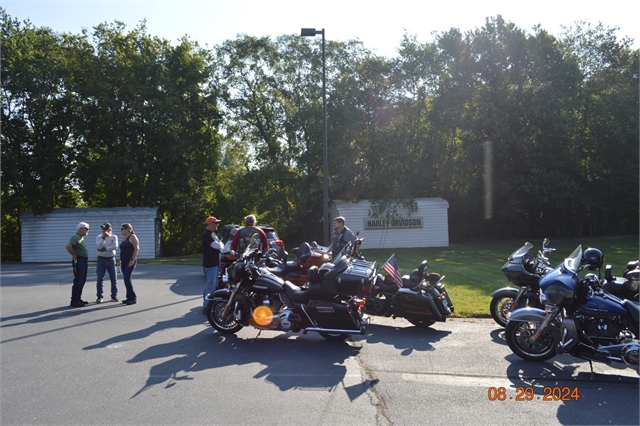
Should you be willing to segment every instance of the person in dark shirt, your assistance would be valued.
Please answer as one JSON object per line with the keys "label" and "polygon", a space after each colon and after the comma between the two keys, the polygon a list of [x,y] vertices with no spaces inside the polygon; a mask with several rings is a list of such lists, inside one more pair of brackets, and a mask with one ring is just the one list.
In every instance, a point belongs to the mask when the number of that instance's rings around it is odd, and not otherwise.
{"label": "person in dark shirt", "polygon": [[327,252],[331,251],[334,257],[342,250],[347,243],[351,242],[352,244],[355,242],[356,238],[355,234],[348,228],[346,226],[346,222],[345,217],[339,216],[334,219],[333,224],[334,230],[332,234],[332,243]]}
{"label": "person in dark shirt", "polygon": [[134,270],[137,264],[137,257],[140,248],[139,241],[130,223],[125,223],[121,225],[121,233],[124,239],[120,245],[120,258],[117,263],[121,268],[126,291],[126,299],[122,301],[123,304],[128,305],[132,305],[137,303],[137,296],[134,290],[131,278],[133,270]]}
{"label": "person in dark shirt", "polygon": [[89,303],[81,299],[83,288],[86,282],[88,267],[88,253],[85,242],[85,237],[89,232],[89,224],[84,222],[80,222],[77,227],[77,232],[71,237],[69,242],[66,243],[65,248],[72,258],[72,263],[74,275],[70,307],[82,307]]}
{"label": "person in dark shirt", "polygon": [[261,251],[266,252],[269,248],[268,241],[265,232],[261,229],[255,227],[256,219],[255,215],[249,215],[245,217],[245,226],[237,232],[235,234],[231,244],[231,250],[235,251],[237,250],[239,257],[243,254],[247,247],[251,239],[254,234],[259,234],[261,243],[260,248]]}

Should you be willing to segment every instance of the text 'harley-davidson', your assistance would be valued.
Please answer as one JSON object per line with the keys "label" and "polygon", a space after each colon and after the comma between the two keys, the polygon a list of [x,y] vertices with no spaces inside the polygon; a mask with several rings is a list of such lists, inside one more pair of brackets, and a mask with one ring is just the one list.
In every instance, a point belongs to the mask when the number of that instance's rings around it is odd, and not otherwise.
{"label": "text 'harley-davidson'", "polygon": [[[505,331],[506,341],[514,353],[525,360],[536,361],[544,361],[552,358],[557,354],[567,354],[587,360],[608,363],[615,362],[638,369],[640,348],[639,333],[639,320],[640,308],[636,302],[626,299],[621,299],[603,290],[599,275],[604,259],[601,251],[592,247],[583,252],[580,244],[564,262],[540,279],[541,300],[545,305],[545,310],[529,307],[518,309],[508,315],[508,324]],[[582,280],[577,274],[585,267],[593,271],[598,270],[598,274],[588,272]]]}
{"label": "text 'harley-davidson'", "polygon": [[339,259],[333,264],[325,264],[321,274],[316,266],[309,269],[309,285],[305,288],[301,288],[270,273],[264,264],[265,257],[257,248],[251,248],[244,253],[241,259],[230,267],[229,288],[220,289],[208,295],[207,317],[211,325],[218,331],[225,334],[236,333],[245,326],[252,326],[258,329],[297,332],[301,331],[305,334],[310,331],[317,332],[328,340],[343,340],[350,335],[363,334],[369,321],[368,316],[362,312],[365,300],[358,297],[366,295],[370,291],[375,273],[372,265],[367,268],[353,265],[349,258],[345,256]]}
{"label": "text 'harley-davidson'", "polygon": [[[416,327],[429,327],[437,321],[444,322],[454,312],[454,307],[442,281],[445,277],[435,273],[429,274],[427,270],[428,261],[424,260],[409,276],[402,276],[401,281],[396,265],[394,255],[385,264],[390,262],[394,265],[386,277],[378,274],[371,292],[367,297],[365,308],[366,312],[373,315],[396,318],[403,317]],[[396,280],[392,279],[395,274]]]}

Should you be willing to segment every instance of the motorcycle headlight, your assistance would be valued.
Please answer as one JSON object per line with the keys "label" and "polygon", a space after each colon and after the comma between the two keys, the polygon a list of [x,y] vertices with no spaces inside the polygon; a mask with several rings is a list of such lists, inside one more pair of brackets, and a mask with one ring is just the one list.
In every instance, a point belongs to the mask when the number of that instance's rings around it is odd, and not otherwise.
{"label": "motorcycle headlight", "polygon": [[541,295],[540,293],[540,301],[543,305],[544,304],[547,302],[548,298],[546,294],[542,293]]}

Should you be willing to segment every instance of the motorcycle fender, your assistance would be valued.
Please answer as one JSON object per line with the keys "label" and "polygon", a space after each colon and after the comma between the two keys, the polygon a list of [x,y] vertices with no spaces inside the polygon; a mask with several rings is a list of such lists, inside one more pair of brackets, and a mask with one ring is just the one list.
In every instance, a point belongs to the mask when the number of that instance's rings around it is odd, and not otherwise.
{"label": "motorcycle fender", "polygon": [[541,309],[537,308],[529,307],[517,309],[509,314],[508,313],[507,320],[510,321],[527,322],[542,323],[547,315],[545,311]]}
{"label": "motorcycle fender", "polygon": [[504,287],[495,291],[490,295],[492,298],[499,297],[514,297],[518,294],[519,290],[515,288],[508,287]]}
{"label": "motorcycle fender", "polygon": [[211,293],[207,296],[207,300],[228,300],[232,292],[230,289],[218,289]]}

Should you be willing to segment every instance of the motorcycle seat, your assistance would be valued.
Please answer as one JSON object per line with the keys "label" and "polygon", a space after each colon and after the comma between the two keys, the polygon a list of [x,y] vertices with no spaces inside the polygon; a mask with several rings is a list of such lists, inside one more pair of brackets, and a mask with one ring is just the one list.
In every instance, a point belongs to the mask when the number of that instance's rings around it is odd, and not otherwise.
{"label": "motorcycle seat", "polygon": [[376,284],[380,289],[383,293],[395,293],[398,289],[397,285],[391,279],[391,282],[386,284],[384,276],[380,274],[378,274],[376,278]]}
{"label": "motorcycle seat", "polygon": [[310,284],[309,287],[303,289],[287,281],[285,281],[283,285],[284,290],[287,297],[292,301],[299,303],[305,303],[314,298],[319,298],[324,292],[321,287],[320,284],[316,283]]}
{"label": "motorcycle seat", "polygon": [[297,261],[287,261],[285,262],[278,262],[275,266],[266,268],[273,274],[279,276],[283,276],[290,272],[299,272],[301,268]]}
{"label": "motorcycle seat", "polygon": [[627,310],[631,315],[632,319],[637,323],[639,322],[640,312],[640,305],[630,300],[626,299],[624,299],[622,304]]}
{"label": "motorcycle seat", "polygon": [[346,256],[342,256],[335,260],[332,268],[325,272],[322,277],[324,281],[334,280],[338,275],[347,269],[348,265],[348,259]]}
{"label": "motorcycle seat", "polygon": [[298,260],[297,260],[300,265],[304,265],[311,255],[312,254],[310,246],[308,243],[304,242],[293,252],[296,254]]}

